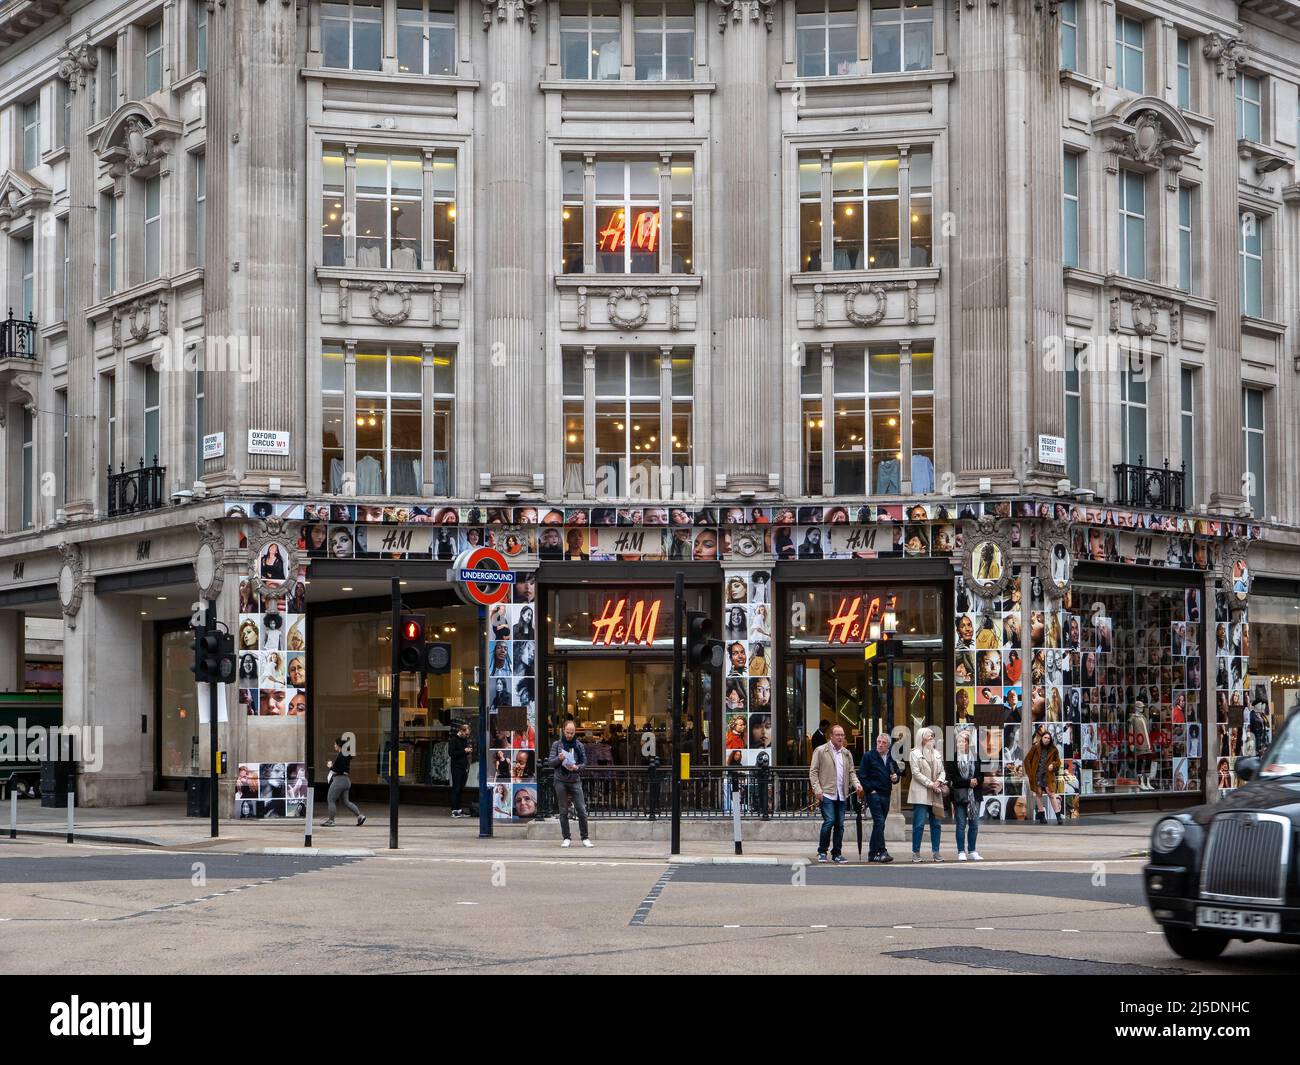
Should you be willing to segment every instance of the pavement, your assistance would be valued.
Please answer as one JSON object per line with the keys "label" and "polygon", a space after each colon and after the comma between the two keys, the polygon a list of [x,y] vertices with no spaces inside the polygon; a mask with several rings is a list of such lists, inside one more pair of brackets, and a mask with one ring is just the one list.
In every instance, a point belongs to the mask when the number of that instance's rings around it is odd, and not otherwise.
{"label": "pavement", "polygon": [[[220,820],[218,838],[211,838],[209,818],[186,818],[183,796],[156,792],[148,805],[108,808],[78,808],[75,813],[74,839],[80,842],[120,844],[176,850],[239,853],[269,850],[294,854],[306,848],[304,820]],[[1161,814],[1143,813],[1085,818],[1064,826],[1018,823],[981,825],[978,843],[981,855],[990,860],[1083,860],[1145,857],[1151,828]],[[479,839],[477,817],[453,819],[445,808],[406,804],[399,812],[400,852],[427,856],[474,857],[503,844],[518,857],[548,855],[559,848],[560,831],[557,819],[514,825],[494,824],[493,839]],[[367,822],[359,828],[345,815],[331,828],[322,827],[320,812],[315,816],[311,844],[318,853],[376,853],[389,850],[389,810],[387,805],[361,803]],[[594,818],[589,831],[601,855],[627,860],[666,861],[671,857],[668,839],[641,839],[647,824]],[[798,825],[781,825],[803,839],[751,839],[741,842],[745,860],[765,863],[815,858],[818,821],[810,818]],[[18,801],[18,837],[66,839],[66,809],[41,807],[35,799]],[[683,823],[682,857],[687,860],[736,859],[729,821],[721,838],[703,838],[709,825]],[[845,831],[844,854],[856,861],[856,828],[851,817]],[[944,854],[954,859],[951,823],[944,825]],[[907,860],[909,843],[890,842],[894,857]],[[741,833],[758,837],[765,826],[745,820]],[[890,837],[903,836],[902,817],[893,814]],[[870,834],[870,819],[864,824],[864,838]],[[0,814],[8,822],[8,806]],[[666,821],[659,832],[666,837]]]}

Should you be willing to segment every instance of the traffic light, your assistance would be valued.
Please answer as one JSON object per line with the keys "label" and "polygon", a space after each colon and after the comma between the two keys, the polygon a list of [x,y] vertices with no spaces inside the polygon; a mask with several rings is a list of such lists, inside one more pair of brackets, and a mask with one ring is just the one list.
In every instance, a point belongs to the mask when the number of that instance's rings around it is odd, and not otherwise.
{"label": "traffic light", "polygon": [[400,620],[399,648],[398,657],[400,672],[422,672],[425,650],[424,617],[416,615],[403,615]]}
{"label": "traffic light", "polygon": [[423,648],[423,672],[430,674],[445,674],[450,673],[452,647],[450,643],[440,642],[430,642]]}
{"label": "traffic light", "polygon": [[196,630],[195,643],[195,662],[192,667],[197,683],[211,683],[218,677],[221,663],[221,644],[220,633],[215,630]]}
{"label": "traffic light", "polygon": [[722,642],[713,638],[713,623],[709,615],[701,611],[686,611],[686,657],[687,669],[715,669],[721,666],[724,660],[724,646]]}

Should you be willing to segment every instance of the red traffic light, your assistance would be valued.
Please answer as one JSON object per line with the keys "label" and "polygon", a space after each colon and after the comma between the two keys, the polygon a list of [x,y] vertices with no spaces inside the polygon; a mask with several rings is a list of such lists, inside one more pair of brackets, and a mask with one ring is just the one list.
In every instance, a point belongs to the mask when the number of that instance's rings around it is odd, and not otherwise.
{"label": "red traffic light", "polygon": [[403,623],[403,637],[404,641],[418,641],[422,639],[423,635],[423,623],[421,619],[413,618],[407,618]]}
{"label": "red traffic light", "polygon": [[400,618],[398,658],[399,667],[402,672],[419,672],[424,655],[425,639],[424,631],[425,621],[423,616],[407,615]]}

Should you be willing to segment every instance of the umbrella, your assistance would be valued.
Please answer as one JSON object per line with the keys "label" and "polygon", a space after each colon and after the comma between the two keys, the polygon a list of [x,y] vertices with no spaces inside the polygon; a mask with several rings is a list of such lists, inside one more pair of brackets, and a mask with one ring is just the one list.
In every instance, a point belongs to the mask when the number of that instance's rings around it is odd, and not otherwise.
{"label": "umbrella", "polygon": [[854,798],[856,817],[856,834],[858,855],[860,861],[862,856],[863,836],[863,822],[862,811],[863,803],[861,798]]}

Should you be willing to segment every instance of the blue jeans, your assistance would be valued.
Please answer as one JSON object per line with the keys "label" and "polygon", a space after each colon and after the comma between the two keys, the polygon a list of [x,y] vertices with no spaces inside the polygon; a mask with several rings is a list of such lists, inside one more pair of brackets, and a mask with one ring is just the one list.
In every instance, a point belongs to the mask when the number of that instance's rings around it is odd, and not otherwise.
{"label": "blue jeans", "polygon": [[976,841],[978,833],[978,817],[969,816],[966,803],[955,803],[954,807],[956,826],[957,849],[959,853],[967,853],[976,851]]}
{"label": "blue jeans", "polygon": [[866,799],[872,818],[872,827],[869,850],[869,856],[874,856],[886,853],[885,832],[886,819],[890,808],[891,796],[887,793],[882,794],[868,794]]}
{"label": "blue jeans", "polygon": [[839,857],[841,853],[847,804],[846,800],[836,800],[825,797],[820,801],[823,820],[820,832],[818,854],[827,854],[828,846],[832,846],[831,857]]}
{"label": "blue jeans", "polygon": [[913,808],[912,848],[913,854],[919,854],[925,825],[928,819],[930,830],[931,845],[934,853],[938,854],[940,850],[940,823],[929,804],[916,804]]}

